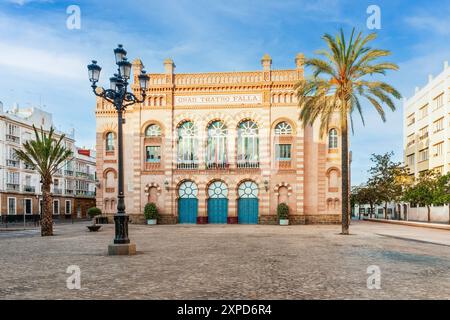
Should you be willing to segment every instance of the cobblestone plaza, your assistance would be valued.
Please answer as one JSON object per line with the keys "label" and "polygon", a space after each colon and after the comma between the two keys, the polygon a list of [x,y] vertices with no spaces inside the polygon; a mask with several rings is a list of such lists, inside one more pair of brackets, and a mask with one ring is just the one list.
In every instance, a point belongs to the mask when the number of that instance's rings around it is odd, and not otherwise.
{"label": "cobblestone plaza", "polygon": [[[137,246],[138,254],[130,257],[107,256],[106,248],[113,236],[113,225],[103,225],[100,233],[88,233],[85,223],[56,226],[56,237],[41,238],[36,230],[0,232],[0,263],[3,271],[0,276],[0,299],[368,299],[448,299],[450,295],[450,243],[448,231],[364,222],[354,222],[351,227],[352,236],[339,236],[340,227],[331,225],[290,226],[286,227],[261,225],[165,225],[152,227],[140,225],[130,225],[130,237]],[[81,289],[69,290],[65,282],[70,275],[66,271],[69,265],[78,265],[81,271]],[[374,265],[381,269],[381,289],[367,289],[367,268]]]}

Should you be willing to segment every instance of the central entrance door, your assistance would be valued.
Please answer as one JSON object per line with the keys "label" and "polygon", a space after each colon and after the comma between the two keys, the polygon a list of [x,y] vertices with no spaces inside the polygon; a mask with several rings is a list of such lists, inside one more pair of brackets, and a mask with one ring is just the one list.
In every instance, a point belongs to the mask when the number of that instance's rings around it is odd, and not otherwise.
{"label": "central entrance door", "polygon": [[197,223],[198,205],[198,198],[197,200],[198,192],[198,188],[196,184],[192,181],[184,181],[180,186],[178,191],[179,195],[178,206],[178,215],[180,224],[186,223],[190,223],[194,224]]}
{"label": "central entrance door", "polygon": [[217,224],[226,224],[228,215],[228,189],[225,183],[221,181],[215,181],[209,185],[208,190],[208,223]]}
{"label": "central entrance door", "polygon": [[258,187],[255,182],[249,181],[245,181],[239,185],[238,190],[238,194],[239,198],[238,203],[238,224],[258,224],[258,209],[259,205],[258,196]]}

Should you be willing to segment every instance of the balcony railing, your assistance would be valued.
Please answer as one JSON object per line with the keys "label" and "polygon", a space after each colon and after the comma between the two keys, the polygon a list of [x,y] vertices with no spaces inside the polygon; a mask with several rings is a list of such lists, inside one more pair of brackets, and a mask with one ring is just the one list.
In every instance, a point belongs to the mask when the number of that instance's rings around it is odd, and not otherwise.
{"label": "balcony railing", "polygon": [[64,172],[66,176],[73,176],[74,175],[74,171],[72,170],[65,170]]}
{"label": "balcony railing", "polygon": [[74,193],[74,189],[70,188],[66,188],[65,193],[67,195],[73,195]]}
{"label": "balcony railing", "polygon": [[11,142],[19,144],[20,142],[20,137],[14,135],[6,134],[6,140]]}
{"label": "balcony railing", "polygon": [[6,183],[6,189],[9,191],[20,191],[20,186],[19,184],[11,183]]}
{"label": "balcony railing", "polygon": [[180,162],[178,163],[177,164],[177,169],[190,170],[194,169],[198,169],[198,162]]}
{"label": "balcony railing", "polygon": [[144,164],[145,170],[149,171],[150,170],[155,170],[160,169],[161,165],[161,163],[159,162],[147,162]]}
{"label": "balcony railing", "polygon": [[206,163],[206,169],[212,169],[210,170],[219,169],[227,169],[229,168],[229,164],[225,162],[219,162],[211,161]]}
{"label": "balcony railing", "polygon": [[292,167],[292,161],[289,159],[280,159],[276,160],[278,161],[278,168],[281,169],[291,169]]}
{"label": "balcony railing", "polygon": [[260,165],[259,161],[240,160],[239,160],[237,162],[237,168],[259,168],[260,166]]}
{"label": "balcony railing", "polygon": [[62,194],[62,189],[60,188],[54,188],[53,190],[53,194],[60,195]]}
{"label": "balcony railing", "polygon": [[94,197],[95,196],[95,192],[94,191],[80,190],[76,190],[76,194],[77,196],[81,196]]}
{"label": "balcony railing", "polygon": [[18,168],[20,167],[20,162],[19,160],[11,159],[7,159],[6,161],[6,165],[9,167],[13,167]]}
{"label": "balcony railing", "polygon": [[415,140],[412,140],[407,143],[407,147],[408,147],[414,144],[415,142]]}
{"label": "balcony railing", "polygon": [[34,186],[30,186],[26,185],[23,187],[23,191],[29,193],[35,193],[35,188]]}
{"label": "balcony railing", "polygon": [[24,163],[24,169],[27,170],[35,170],[35,167],[33,166],[28,165],[30,164]]}

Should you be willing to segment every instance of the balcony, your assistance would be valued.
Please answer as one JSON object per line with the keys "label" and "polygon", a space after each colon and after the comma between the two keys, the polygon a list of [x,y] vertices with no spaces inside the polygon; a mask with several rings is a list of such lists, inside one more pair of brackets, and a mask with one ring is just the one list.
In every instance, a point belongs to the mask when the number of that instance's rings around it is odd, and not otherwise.
{"label": "balcony", "polygon": [[74,175],[74,171],[72,170],[65,170],[64,173],[66,176],[73,176]]}
{"label": "balcony", "polygon": [[76,195],[79,196],[91,197],[95,197],[95,192],[93,191],[82,190],[78,189],[80,190],[76,190]]}
{"label": "balcony", "polygon": [[6,183],[6,190],[9,191],[20,191],[20,185],[15,183]]}
{"label": "balcony", "polygon": [[64,175],[63,174],[63,170],[61,169],[57,170],[55,173],[55,175],[60,176]]}
{"label": "balcony", "polygon": [[33,166],[27,165],[29,164],[24,163],[23,167],[24,167],[25,170],[35,170],[35,167]]}
{"label": "balcony", "polygon": [[15,135],[6,134],[6,141],[12,142],[18,144],[20,144],[20,137],[19,137]]}
{"label": "balcony", "polygon": [[53,190],[53,194],[59,195],[63,195],[61,194],[63,193],[61,188],[54,188]]}
{"label": "balcony", "polygon": [[35,193],[35,187],[33,186],[26,185],[23,187],[23,191],[29,193]]}
{"label": "balcony", "polygon": [[72,188],[66,188],[65,193],[67,195],[74,195],[74,189]]}
{"label": "balcony", "polygon": [[292,167],[292,161],[289,159],[279,159],[277,160],[278,168],[281,169],[291,169]]}
{"label": "balcony", "polygon": [[219,162],[211,161],[206,163],[206,169],[211,170],[220,170],[227,169],[229,168],[229,164],[225,162]]}
{"label": "balcony", "polygon": [[188,170],[194,170],[198,169],[198,162],[190,161],[192,162],[181,162],[177,163],[177,169]]}
{"label": "balcony", "polygon": [[20,162],[19,160],[11,159],[7,159],[6,161],[6,165],[9,167],[19,168],[20,166]]}
{"label": "balcony", "polygon": [[237,168],[245,168],[243,169],[251,168],[249,169],[259,168],[260,166],[260,165],[259,161],[240,160],[239,160],[237,162]]}
{"label": "balcony", "polygon": [[412,140],[407,143],[407,147],[411,147],[409,146],[414,145],[415,141],[416,140]]}
{"label": "balcony", "polygon": [[160,169],[161,165],[160,162],[146,162],[144,165],[145,170],[147,171],[156,170]]}

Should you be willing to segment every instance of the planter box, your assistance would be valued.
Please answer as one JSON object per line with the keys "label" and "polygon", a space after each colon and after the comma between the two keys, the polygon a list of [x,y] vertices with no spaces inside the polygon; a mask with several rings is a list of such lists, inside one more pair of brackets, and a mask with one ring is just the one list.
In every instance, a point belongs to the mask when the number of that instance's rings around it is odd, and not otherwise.
{"label": "planter box", "polygon": [[90,225],[92,226],[87,226],[87,228],[88,228],[90,232],[96,232],[102,227],[99,225]]}
{"label": "planter box", "polygon": [[147,225],[156,225],[157,223],[157,219],[147,219]]}
{"label": "planter box", "polygon": [[279,225],[284,226],[290,225],[289,224],[289,220],[287,219],[280,219],[279,221]]}

